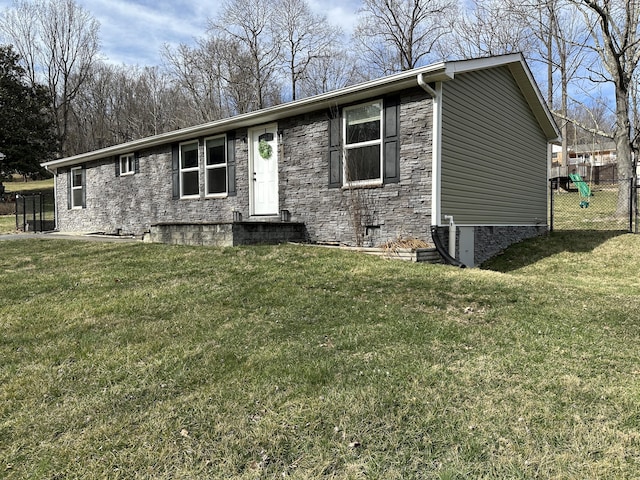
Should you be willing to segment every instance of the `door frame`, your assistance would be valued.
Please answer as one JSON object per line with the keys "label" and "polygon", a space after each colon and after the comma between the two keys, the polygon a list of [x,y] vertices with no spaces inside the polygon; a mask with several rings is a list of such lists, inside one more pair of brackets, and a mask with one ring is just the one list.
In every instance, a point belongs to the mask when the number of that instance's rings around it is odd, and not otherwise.
{"label": "door frame", "polygon": [[[250,128],[248,130],[249,176],[249,207],[251,216],[269,217],[270,216],[279,216],[279,183],[278,158],[279,154],[278,145],[278,134],[277,123],[269,123]],[[276,200],[275,211],[271,212],[256,213],[255,180],[255,166],[257,152],[254,148],[254,140],[261,135],[268,132],[273,132],[274,138],[272,146],[273,150],[272,154],[272,158],[275,163],[275,194]]]}

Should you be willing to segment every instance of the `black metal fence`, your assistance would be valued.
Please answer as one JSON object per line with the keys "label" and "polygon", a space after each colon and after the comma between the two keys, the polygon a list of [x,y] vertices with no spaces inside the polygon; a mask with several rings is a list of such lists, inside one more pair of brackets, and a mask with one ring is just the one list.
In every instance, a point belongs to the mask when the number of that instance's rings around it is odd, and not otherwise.
{"label": "black metal fence", "polygon": [[550,182],[550,230],[602,230],[635,231],[638,223],[637,202],[638,189],[632,179],[611,179],[595,181],[589,181],[576,174],[570,176],[554,178]]}
{"label": "black metal fence", "polygon": [[26,232],[37,232],[50,231],[55,228],[55,206],[53,193],[38,193],[25,195],[21,194],[16,196],[16,229]]}

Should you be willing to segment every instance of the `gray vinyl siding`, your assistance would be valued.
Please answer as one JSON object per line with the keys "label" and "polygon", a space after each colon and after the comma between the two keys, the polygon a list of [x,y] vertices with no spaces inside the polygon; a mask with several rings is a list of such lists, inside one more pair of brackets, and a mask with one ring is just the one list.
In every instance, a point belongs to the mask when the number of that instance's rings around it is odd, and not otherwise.
{"label": "gray vinyl siding", "polygon": [[545,225],[547,217],[547,139],[507,67],[500,68],[458,74],[453,81],[443,82],[441,164],[441,215],[453,215],[457,225]]}

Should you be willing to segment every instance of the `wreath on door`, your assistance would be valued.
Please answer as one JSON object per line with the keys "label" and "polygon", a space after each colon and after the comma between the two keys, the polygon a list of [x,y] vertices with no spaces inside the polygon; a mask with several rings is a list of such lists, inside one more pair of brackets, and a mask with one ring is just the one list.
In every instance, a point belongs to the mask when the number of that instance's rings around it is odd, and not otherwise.
{"label": "wreath on door", "polygon": [[271,158],[272,154],[272,149],[271,145],[265,140],[263,139],[259,141],[259,148],[258,148],[260,156],[264,159],[268,159]]}

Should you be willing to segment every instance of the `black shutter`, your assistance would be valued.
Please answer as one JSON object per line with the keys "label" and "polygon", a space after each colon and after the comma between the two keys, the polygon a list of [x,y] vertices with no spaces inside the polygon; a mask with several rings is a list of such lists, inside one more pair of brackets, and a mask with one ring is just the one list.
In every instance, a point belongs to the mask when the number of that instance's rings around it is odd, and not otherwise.
{"label": "black shutter", "polygon": [[177,200],[180,196],[180,159],[179,144],[173,144],[172,147],[172,198]]}
{"label": "black shutter", "polygon": [[134,173],[137,174],[140,172],[139,161],[139,154],[137,151],[134,155]]}
{"label": "black shutter", "polygon": [[86,176],[86,168],[84,165],[81,170],[82,194],[82,208],[86,208],[86,193],[87,189]]}
{"label": "black shutter", "polygon": [[235,196],[237,192],[236,189],[236,170],[235,147],[235,132],[228,133],[226,138],[227,158],[226,157],[227,162],[228,190],[227,192],[229,196]]}
{"label": "black shutter", "polygon": [[384,148],[383,152],[384,156],[384,174],[383,183],[397,183],[400,179],[400,156],[399,152],[400,148],[400,117],[399,113],[400,107],[400,103],[398,98],[385,99],[384,106]]}
{"label": "black shutter", "polygon": [[341,119],[339,115],[335,117],[330,117],[328,129],[329,137],[329,188],[338,188],[342,187],[342,169],[342,152],[341,129]]}
{"label": "black shutter", "polygon": [[68,196],[67,194],[68,204],[68,209],[72,209],[72,176],[71,169],[69,169],[67,173],[67,190]]}
{"label": "black shutter", "polygon": [[116,177],[119,177],[121,173],[120,168],[120,158],[117,154],[114,158],[115,160],[115,173]]}

